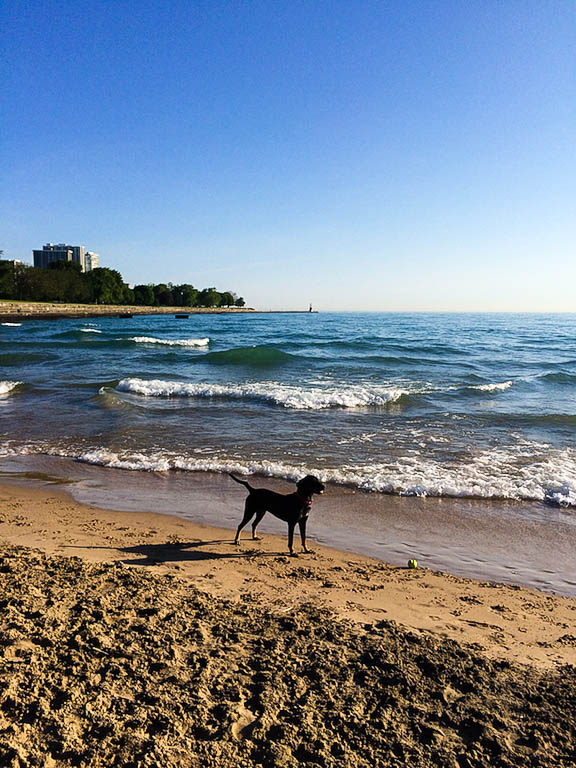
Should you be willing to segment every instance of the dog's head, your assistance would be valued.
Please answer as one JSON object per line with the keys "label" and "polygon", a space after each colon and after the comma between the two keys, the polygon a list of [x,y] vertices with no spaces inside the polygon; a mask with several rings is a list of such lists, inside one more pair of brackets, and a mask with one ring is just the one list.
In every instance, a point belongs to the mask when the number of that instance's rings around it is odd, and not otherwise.
{"label": "dog's head", "polygon": [[310,496],[314,494],[323,494],[326,486],[316,477],[311,475],[307,475],[296,484],[299,493],[304,496]]}

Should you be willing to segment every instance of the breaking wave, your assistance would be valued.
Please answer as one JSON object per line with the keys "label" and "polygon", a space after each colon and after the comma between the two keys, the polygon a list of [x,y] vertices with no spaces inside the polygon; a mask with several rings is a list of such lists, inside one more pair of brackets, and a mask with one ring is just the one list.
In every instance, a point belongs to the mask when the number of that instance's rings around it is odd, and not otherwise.
{"label": "breaking wave", "polygon": [[134,337],[130,337],[126,340],[136,343],[153,344],[182,347],[207,347],[210,341],[209,337],[201,338],[179,339],[175,340],[171,339],[164,339],[153,337],[138,336]]}
{"label": "breaking wave", "polygon": [[332,408],[355,408],[384,406],[410,394],[406,390],[392,388],[372,390],[363,387],[333,388],[329,389],[307,388],[273,382],[259,382],[239,384],[223,384],[191,383],[157,380],[145,380],[137,378],[126,378],[118,383],[116,390],[148,397],[168,398],[175,397],[202,398],[211,398],[258,401],[293,409],[306,410],[318,410]]}
{"label": "breaking wave", "polygon": [[[258,401],[300,410],[318,410],[334,408],[378,408],[392,403],[407,402],[414,396],[463,390],[492,392],[503,391],[513,385],[511,381],[499,383],[470,386],[450,386],[438,388],[426,383],[409,388],[397,386],[379,386],[371,387],[359,385],[312,387],[304,387],[271,381],[235,384],[227,383],[222,384],[198,383],[158,380],[147,380],[139,378],[125,378],[120,381],[115,389],[120,392],[127,392],[145,397],[166,398],[184,397],[191,398],[210,398]],[[219,355],[228,355],[228,352],[203,355],[200,360],[220,360]],[[229,361],[226,356],[222,361]]]}
{"label": "breaking wave", "polygon": [[471,390],[490,392],[500,391],[504,391],[508,389],[513,385],[513,381],[509,380],[504,382],[499,383],[495,383],[476,385],[470,385],[464,388]]}
{"label": "breaking wave", "polygon": [[123,454],[101,449],[87,452],[77,458],[88,463],[125,469],[155,471],[179,470],[183,471],[251,474],[296,481],[306,474],[314,474],[324,482],[351,487],[365,491],[404,496],[468,498],[499,500],[536,501],[567,507],[576,506],[576,452],[567,450],[560,451],[551,459],[535,460],[524,466],[519,456],[505,450],[486,451],[472,458],[469,462],[452,466],[424,461],[415,462],[410,458],[404,458],[393,462],[360,466],[351,465],[338,468],[326,468],[311,466],[294,466],[278,461],[248,461],[236,459],[187,457],[163,455]]}
{"label": "breaking wave", "polygon": [[326,483],[354,488],[361,491],[403,496],[505,500],[540,502],[565,507],[576,507],[576,449],[548,451],[545,456],[527,458],[526,448],[485,450],[460,463],[442,463],[409,456],[367,464],[352,464],[335,467],[241,458],[221,455],[180,455],[169,452],[122,451],[101,447],[77,450],[29,444],[24,446],[0,446],[0,455],[44,454],[72,458],[80,462],[110,468],[137,471],[178,471],[224,473],[230,472],[296,481],[306,474],[314,474]]}
{"label": "breaking wave", "polygon": [[0,395],[4,395],[8,394],[17,388],[17,387],[23,383],[19,381],[12,381],[4,380],[0,382]]}

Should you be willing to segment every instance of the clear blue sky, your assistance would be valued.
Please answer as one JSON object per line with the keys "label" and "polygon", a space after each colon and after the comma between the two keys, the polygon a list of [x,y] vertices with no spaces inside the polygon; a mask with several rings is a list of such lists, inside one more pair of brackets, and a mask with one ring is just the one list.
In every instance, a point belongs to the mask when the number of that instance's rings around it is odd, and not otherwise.
{"label": "clear blue sky", "polygon": [[102,264],[118,269],[128,282],[185,282],[239,292],[255,308],[306,308],[310,300],[319,309],[576,311],[576,4],[571,0],[135,0],[5,0],[1,13],[2,30],[0,156],[0,245],[7,257],[31,261],[31,250],[48,241],[81,244],[101,254]]}

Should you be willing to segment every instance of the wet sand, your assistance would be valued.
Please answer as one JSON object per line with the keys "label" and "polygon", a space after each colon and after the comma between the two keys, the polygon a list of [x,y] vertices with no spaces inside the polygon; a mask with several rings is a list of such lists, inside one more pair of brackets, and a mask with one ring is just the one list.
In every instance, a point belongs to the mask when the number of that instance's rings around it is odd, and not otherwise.
{"label": "wet sand", "polygon": [[[55,485],[35,488],[3,484],[0,493],[0,765],[48,768],[111,766],[181,768],[211,767],[384,766],[566,766],[575,764],[573,692],[576,681],[576,600],[527,589],[468,579],[422,568],[412,570],[317,545],[315,554],[286,557],[286,536],[267,534],[257,543],[246,538],[234,548],[231,532],[165,514],[103,510],[79,504]],[[210,499],[200,491],[189,498],[190,512],[203,510]]]}
{"label": "wet sand", "polygon": [[[473,580],[424,567],[414,570],[312,543],[315,553],[288,557],[286,536],[262,532],[260,541],[251,540],[249,531],[244,531],[240,546],[233,546],[233,531],[163,514],[114,511],[83,506],[55,487],[39,489],[5,485],[0,487],[0,541],[6,545],[34,548],[51,555],[76,556],[91,563],[116,562],[158,574],[179,576],[214,597],[237,600],[247,596],[272,610],[290,611],[309,601],[336,612],[339,617],[362,623],[390,619],[414,629],[437,632],[459,641],[475,644],[489,656],[546,667],[576,662],[576,644],[566,639],[575,634],[576,602],[570,598],[485,580]],[[199,518],[208,501],[203,492],[189,498],[190,515],[197,509]]]}

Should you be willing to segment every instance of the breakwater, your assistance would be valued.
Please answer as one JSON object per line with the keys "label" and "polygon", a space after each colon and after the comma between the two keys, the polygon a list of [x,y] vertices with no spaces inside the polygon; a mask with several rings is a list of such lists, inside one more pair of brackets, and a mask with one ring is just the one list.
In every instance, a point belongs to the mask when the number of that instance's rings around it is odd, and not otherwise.
{"label": "breakwater", "polygon": [[220,307],[210,308],[188,307],[116,305],[73,304],[52,302],[30,302],[0,301],[0,318],[4,321],[18,321],[22,319],[52,319],[61,317],[74,318],[106,317],[124,315],[143,315],[188,314],[240,313],[255,312],[253,308]]}

